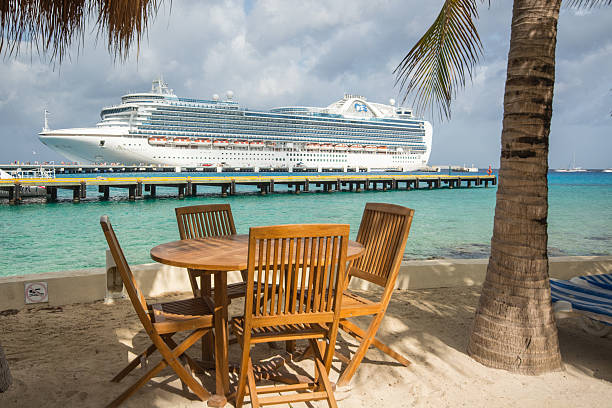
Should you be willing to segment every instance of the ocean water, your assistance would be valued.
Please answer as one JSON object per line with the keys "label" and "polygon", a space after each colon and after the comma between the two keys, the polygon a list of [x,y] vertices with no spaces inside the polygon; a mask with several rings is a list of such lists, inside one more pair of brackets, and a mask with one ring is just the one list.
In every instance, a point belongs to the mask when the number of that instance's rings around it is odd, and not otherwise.
{"label": "ocean water", "polygon": [[[230,203],[239,233],[247,233],[250,226],[292,223],[311,223],[322,222],[347,223],[351,225],[351,237],[355,238],[365,202],[389,202],[415,208],[415,214],[405,254],[406,259],[455,258],[488,258],[492,230],[496,187],[485,188],[397,191],[314,193],[296,195],[279,193],[260,196],[252,189],[240,188],[241,194],[223,198],[219,196],[219,188],[198,189],[202,196],[177,200],[176,189],[157,188],[162,198],[128,201],[126,191],[111,190],[111,201],[99,201],[96,189],[88,189],[88,198],[79,204],[71,203],[71,191],[61,192],[57,203],[46,204],[42,202],[10,207],[5,200],[0,201],[0,276],[17,275],[104,266],[106,244],[99,223],[100,216],[106,214],[112,222],[130,264],[151,263],[149,251],[154,245],[179,239],[174,212],[174,207],[210,203]],[[549,173],[549,252],[550,256],[573,255],[612,255],[612,173]]]}

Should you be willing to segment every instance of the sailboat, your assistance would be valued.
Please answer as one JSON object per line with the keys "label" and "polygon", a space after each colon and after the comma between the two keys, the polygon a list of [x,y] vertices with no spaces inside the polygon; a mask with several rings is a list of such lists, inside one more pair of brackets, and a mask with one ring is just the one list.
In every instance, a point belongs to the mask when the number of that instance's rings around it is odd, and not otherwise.
{"label": "sailboat", "polygon": [[559,172],[587,172],[587,170],[582,168],[583,167],[577,167],[576,165],[575,156],[575,152],[572,157],[572,160],[569,165],[568,168],[564,169],[557,169],[554,171]]}

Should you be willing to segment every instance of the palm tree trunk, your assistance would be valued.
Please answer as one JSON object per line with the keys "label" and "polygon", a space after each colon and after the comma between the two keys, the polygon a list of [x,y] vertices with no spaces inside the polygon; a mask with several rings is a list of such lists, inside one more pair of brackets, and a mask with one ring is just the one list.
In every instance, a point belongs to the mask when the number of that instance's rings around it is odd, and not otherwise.
{"label": "palm tree trunk", "polygon": [[548,268],[547,243],[547,195],[548,147],[554,84],[557,25],[561,0],[515,0],[514,3],[505,95],[500,168],[491,251],[486,277],[468,346],[468,353],[476,360],[488,366],[531,375],[561,369],[557,332],[552,312]]}
{"label": "palm tree trunk", "polygon": [[8,363],[1,344],[0,345],[0,393],[6,391],[10,386],[12,382],[12,378],[9,370]]}

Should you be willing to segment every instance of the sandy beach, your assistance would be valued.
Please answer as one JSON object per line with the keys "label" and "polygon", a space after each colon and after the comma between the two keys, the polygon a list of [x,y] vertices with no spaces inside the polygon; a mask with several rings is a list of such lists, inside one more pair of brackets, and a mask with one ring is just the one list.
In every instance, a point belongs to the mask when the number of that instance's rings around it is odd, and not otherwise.
{"label": "sandy beach", "polygon": [[[567,319],[559,324],[559,338],[565,370],[535,377],[516,375],[500,370],[486,368],[469,358],[465,352],[470,327],[480,291],[480,287],[396,291],[379,334],[380,338],[406,355],[414,363],[409,368],[403,367],[375,349],[370,349],[351,385],[352,391],[336,393],[341,407],[556,407],[608,407],[612,396],[612,337],[599,338],[584,333],[576,322]],[[141,375],[139,368],[118,385],[109,381],[136,352],[141,351],[150,343],[127,299],[110,306],[103,303],[77,304],[54,308],[37,307],[0,315],[0,339],[7,355],[15,383],[6,393],[0,395],[0,407],[99,407],[109,403]],[[170,370],[166,370],[125,403],[125,407],[173,407],[206,406],[191,394],[182,391],[180,383]],[[304,369],[311,373],[311,362],[307,361],[296,365],[288,360],[285,369],[298,372]],[[260,358],[272,357],[284,351],[264,346],[257,347]],[[355,351],[355,341],[345,336],[336,346],[344,351]],[[239,300],[233,303],[230,310],[232,314],[240,314],[242,306]],[[186,292],[152,300],[161,301],[186,297]],[[202,377],[207,388],[213,389],[214,379],[208,374]],[[239,345],[232,345],[229,357],[235,361],[238,357]],[[191,349],[191,356],[199,350],[197,346]],[[331,376],[333,381],[338,375],[336,369]],[[373,293],[361,293],[367,297]]]}

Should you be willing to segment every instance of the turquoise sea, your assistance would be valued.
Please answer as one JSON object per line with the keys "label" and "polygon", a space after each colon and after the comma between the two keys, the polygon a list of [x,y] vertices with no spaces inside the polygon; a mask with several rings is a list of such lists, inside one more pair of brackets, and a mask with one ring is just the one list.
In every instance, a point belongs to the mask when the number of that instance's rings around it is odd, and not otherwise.
{"label": "turquoise sea", "polygon": [[[364,205],[368,202],[390,202],[410,207],[416,210],[405,254],[406,259],[453,258],[487,258],[493,223],[496,188],[474,188],[350,193],[350,192],[295,194],[279,193],[262,196],[244,189],[236,196],[221,198],[218,189],[198,189],[202,196],[177,200],[176,189],[158,189],[158,194],[166,197],[128,202],[125,190],[111,190],[111,201],[99,201],[96,189],[87,190],[88,198],[79,204],[72,204],[70,191],[61,193],[57,203],[47,204],[40,202],[9,207],[6,200],[0,201],[0,276],[50,272],[104,266],[106,245],[99,223],[100,215],[108,214],[129,262],[135,264],[152,262],[148,251],[157,244],[178,239],[174,207],[207,203],[230,203],[239,233],[247,233],[250,226],[295,223],[333,222],[351,224],[351,237],[356,235]],[[549,252],[550,256],[573,255],[612,255],[612,173],[589,172],[585,173],[549,173]]]}

